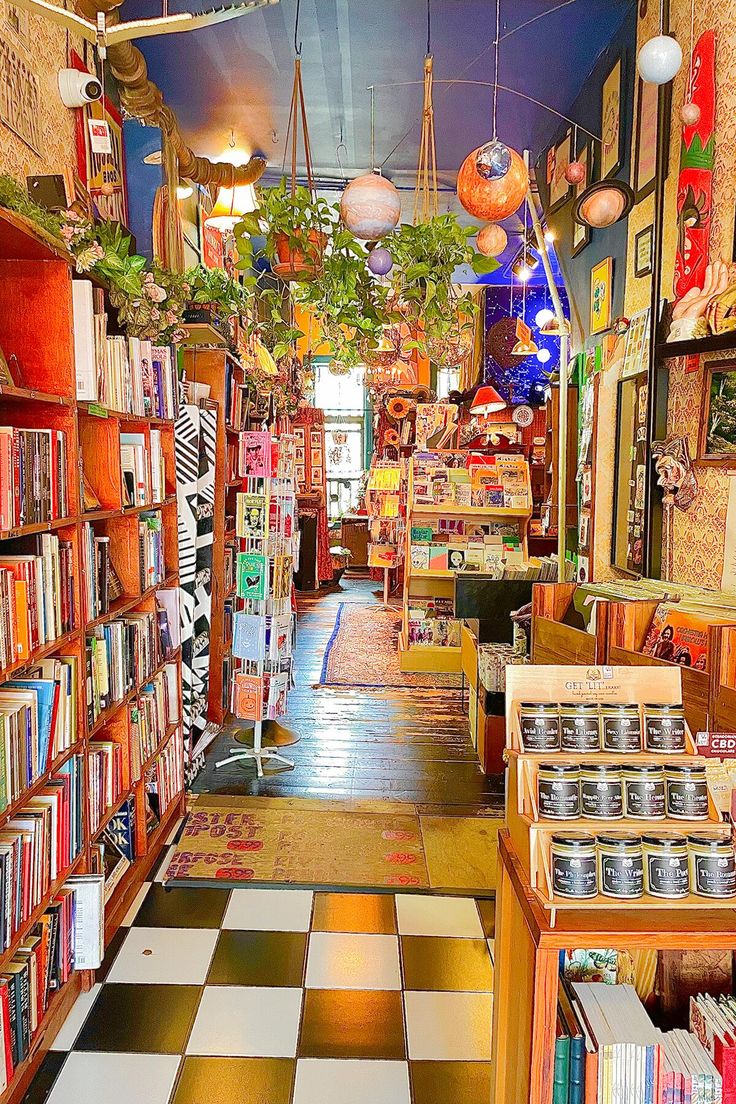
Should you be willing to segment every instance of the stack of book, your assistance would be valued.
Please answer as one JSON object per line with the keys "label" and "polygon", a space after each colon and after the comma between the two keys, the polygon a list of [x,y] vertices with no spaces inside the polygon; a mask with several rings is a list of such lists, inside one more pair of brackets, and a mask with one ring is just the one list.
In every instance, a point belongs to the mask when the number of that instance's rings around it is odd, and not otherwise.
{"label": "stack of book", "polygon": [[157,612],[137,611],[95,627],[86,640],[86,677],[88,722],[91,727],[103,711],[124,698],[129,691],[149,677],[161,662],[161,647]]}
{"label": "stack of book", "polygon": [[136,507],[151,504],[152,498],[149,458],[145,434],[141,433],[120,433],[120,458],[122,477],[122,499],[124,507]]}
{"label": "stack of book", "polygon": [[0,842],[0,947],[7,949],[12,943],[17,932],[30,917],[45,895],[78,855],[83,845],[82,824],[82,757],[74,756],[53,774],[45,786],[32,798],[4,825]]}
{"label": "stack of book", "polygon": [[71,542],[61,541],[54,534],[46,533],[14,541],[4,556],[0,556],[0,669],[28,658],[35,649],[59,637],[74,628],[74,588],[73,551]]}
{"label": "stack of book", "polygon": [[61,430],[45,429],[34,430],[5,426],[0,428],[0,530],[7,530],[29,524],[41,523],[68,516],[67,482],[68,478],[66,434]]}
{"label": "stack of book", "polygon": [[140,587],[142,592],[162,582],[165,577],[164,536],[161,511],[153,511],[140,514],[139,520],[139,569]]}
{"label": "stack of book", "polygon": [[[736,1100],[736,996],[722,994],[716,998],[708,994],[698,994],[690,998],[690,1008],[689,1021],[690,1029],[707,1052],[722,1079],[723,1085],[723,1104],[734,1104]],[[696,1099],[707,1099],[704,1095]]]}
{"label": "stack of book", "polygon": [[178,704],[176,678],[176,666],[172,664],[156,674],[152,681],[143,687],[129,708],[131,743],[131,772],[133,781],[137,781],[141,775],[142,766],[154,753],[164,739],[168,726],[178,720]]}
{"label": "stack of book", "polygon": [[19,799],[22,793],[49,769],[55,758],[74,744],[77,732],[76,716],[78,684],[78,663],[76,655],[44,660],[22,678],[9,681],[0,686],[0,813]]}
{"label": "stack of book", "polygon": [[250,407],[250,390],[247,384],[239,382],[234,378],[234,365],[228,360],[226,371],[225,400],[225,420],[229,428],[239,431],[246,428]]}
{"label": "stack of book", "polygon": [[94,834],[100,826],[106,812],[121,794],[123,786],[123,760],[124,748],[122,744],[112,741],[94,740],[89,743],[88,764],[88,778],[90,834]]}
{"label": "stack of book", "polygon": [[154,346],[147,340],[108,335],[103,292],[86,280],[76,280],[73,286],[73,311],[77,400],[102,404],[113,411],[172,420],[177,417],[178,397],[178,382],[175,363],[170,347]]}

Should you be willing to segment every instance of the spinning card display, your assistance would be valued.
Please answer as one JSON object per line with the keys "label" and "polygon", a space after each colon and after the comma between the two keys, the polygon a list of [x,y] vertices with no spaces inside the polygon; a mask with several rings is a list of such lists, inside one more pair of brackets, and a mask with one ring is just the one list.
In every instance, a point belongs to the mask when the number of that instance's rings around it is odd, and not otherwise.
{"label": "spinning card display", "polygon": [[239,538],[262,540],[266,536],[267,500],[264,495],[256,494],[242,494],[238,493],[237,498],[236,533]]}
{"label": "spinning card display", "polygon": [[236,612],[234,616],[234,632],[232,650],[234,657],[255,662],[263,659],[266,647],[266,629],[265,618],[258,615]]}

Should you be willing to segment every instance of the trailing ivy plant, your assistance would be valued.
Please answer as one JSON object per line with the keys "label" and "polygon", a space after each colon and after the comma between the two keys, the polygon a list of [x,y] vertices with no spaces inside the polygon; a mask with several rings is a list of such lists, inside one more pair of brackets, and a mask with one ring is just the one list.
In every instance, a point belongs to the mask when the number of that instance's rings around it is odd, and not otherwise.
{"label": "trailing ivy plant", "polygon": [[280,241],[287,240],[290,252],[300,254],[311,264],[318,265],[324,241],[331,235],[335,221],[335,211],[325,199],[313,196],[310,190],[303,186],[297,186],[293,195],[284,177],[277,186],[259,191],[259,208],[243,216],[234,231],[243,269],[252,265],[253,250],[250,238],[265,236],[265,255],[273,264],[278,258],[277,248]]}
{"label": "trailing ivy plant", "polygon": [[63,221],[60,216],[36,204],[30,197],[25,187],[8,174],[0,174],[0,206],[10,210],[27,218],[49,234],[61,240],[61,230]]}

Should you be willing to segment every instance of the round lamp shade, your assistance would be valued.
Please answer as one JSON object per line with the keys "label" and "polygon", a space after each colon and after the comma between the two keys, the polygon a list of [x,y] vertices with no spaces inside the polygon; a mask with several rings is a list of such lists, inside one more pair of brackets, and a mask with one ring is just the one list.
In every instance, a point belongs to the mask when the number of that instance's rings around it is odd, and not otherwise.
{"label": "round lamp shade", "polygon": [[617,180],[604,180],[593,184],[582,193],[575,206],[573,213],[576,222],[598,229],[609,227],[627,215],[633,206],[635,197],[633,191],[625,182]]}
{"label": "round lamp shade", "polygon": [[394,229],[399,222],[401,211],[401,200],[397,189],[389,180],[375,173],[370,173],[357,178],[349,183],[342,194],[340,205],[340,213],[345,226],[359,239],[368,241],[380,239]]}
{"label": "round lamp shade", "polygon": [[554,312],[548,308],[542,308],[537,313],[535,317],[535,325],[540,328],[544,327],[548,323],[554,320],[555,316]]}
{"label": "round lamp shade", "polygon": [[476,415],[484,415],[504,409],[507,403],[491,385],[484,385],[479,388],[471,403],[471,412]]}
{"label": "round lamp shade", "polygon": [[528,186],[528,173],[525,163],[517,152],[509,148],[510,158],[510,166],[505,175],[497,179],[486,179],[478,173],[477,162],[479,149],[473,150],[464,161],[459,171],[457,181],[457,193],[460,203],[471,216],[489,222],[498,222],[515,213],[525,198]]}
{"label": "round lamp shade", "polygon": [[678,42],[670,35],[659,35],[652,38],[644,44],[638,54],[637,65],[641,77],[644,82],[660,85],[671,82],[682,67],[683,56],[682,49]]}
{"label": "round lamp shade", "polygon": [[494,224],[489,224],[481,229],[478,233],[476,243],[478,252],[485,256],[496,257],[502,254],[508,243],[508,238],[505,230],[500,225]]}

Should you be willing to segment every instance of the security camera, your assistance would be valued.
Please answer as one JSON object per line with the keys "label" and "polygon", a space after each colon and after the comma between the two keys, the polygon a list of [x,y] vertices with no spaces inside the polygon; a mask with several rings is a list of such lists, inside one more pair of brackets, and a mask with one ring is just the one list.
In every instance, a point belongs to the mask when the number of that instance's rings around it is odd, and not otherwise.
{"label": "security camera", "polygon": [[67,108],[75,108],[82,107],[88,103],[100,100],[102,96],[102,87],[100,82],[94,77],[87,73],[71,68],[61,69],[58,75],[58,83],[61,100]]}

